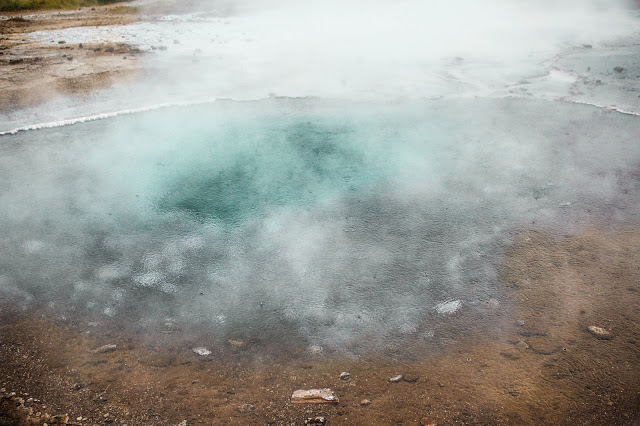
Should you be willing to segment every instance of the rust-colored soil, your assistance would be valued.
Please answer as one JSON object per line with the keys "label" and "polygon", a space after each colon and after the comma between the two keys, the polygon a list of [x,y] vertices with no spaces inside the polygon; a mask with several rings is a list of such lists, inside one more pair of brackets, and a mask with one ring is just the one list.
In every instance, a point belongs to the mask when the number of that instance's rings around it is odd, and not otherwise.
{"label": "rust-colored soil", "polygon": [[[234,340],[205,358],[192,352],[194,344],[174,335],[152,338],[87,325],[81,322],[32,312],[11,315],[4,308],[0,331],[0,375],[2,383],[1,424],[37,424],[63,422],[65,413],[73,424],[177,425],[185,420],[189,424],[304,424],[306,417],[325,416],[329,424],[444,424],[541,424],[640,425],[640,232],[635,230],[609,234],[593,229],[571,237],[557,237],[534,231],[521,233],[507,253],[500,271],[513,306],[505,311],[507,328],[496,335],[479,336],[470,333],[438,350],[410,359],[394,356],[352,360],[339,356],[316,356],[292,351],[290,356],[267,357],[258,345]],[[341,402],[334,405],[291,404],[290,397],[294,389],[332,388]],[[587,330],[593,324],[612,333],[610,340],[596,337]],[[114,352],[95,353],[90,350],[106,344],[118,345]],[[406,380],[391,384],[389,378],[402,373]],[[348,381],[338,378],[342,370],[352,374]]]}

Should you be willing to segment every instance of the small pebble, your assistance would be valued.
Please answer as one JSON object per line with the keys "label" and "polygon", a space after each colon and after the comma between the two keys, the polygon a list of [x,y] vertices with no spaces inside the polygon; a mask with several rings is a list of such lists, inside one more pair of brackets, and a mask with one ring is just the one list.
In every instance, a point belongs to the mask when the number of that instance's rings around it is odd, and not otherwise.
{"label": "small pebble", "polygon": [[314,404],[329,403],[338,403],[339,401],[333,390],[326,388],[321,389],[297,390],[292,393],[291,400],[292,403],[310,403]]}
{"label": "small pebble", "polygon": [[197,347],[192,349],[194,353],[195,353],[202,356],[207,356],[211,354],[211,351],[204,347]]}
{"label": "small pebble", "polygon": [[91,352],[96,353],[107,353],[115,351],[117,349],[117,345],[113,344],[108,344],[99,347],[91,351]]}
{"label": "small pebble", "polygon": [[594,336],[597,338],[607,340],[612,338],[613,336],[610,332],[605,329],[604,328],[593,325],[592,325],[588,327],[588,331]]}
{"label": "small pebble", "polygon": [[395,383],[399,382],[403,380],[403,376],[401,375],[396,375],[398,376],[391,377],[389,380],[389,382]]}
{"label": "small pebble", "polygon": [[351,376],[351,374],[347,372],[341,372],[339,378],[342,380],[348,380]]}
{"label": "small pebble", "polygon": [[229,339],[228,342],[231,346],[239,348],[240,347],[244,346],[244,341],[239,340],[235,339]]}
{"label": "small pebble", "polygon": [[364,399],[360,401],[360,404],[364,406],[372,404],[370,403],[372,402],[368,399]]}

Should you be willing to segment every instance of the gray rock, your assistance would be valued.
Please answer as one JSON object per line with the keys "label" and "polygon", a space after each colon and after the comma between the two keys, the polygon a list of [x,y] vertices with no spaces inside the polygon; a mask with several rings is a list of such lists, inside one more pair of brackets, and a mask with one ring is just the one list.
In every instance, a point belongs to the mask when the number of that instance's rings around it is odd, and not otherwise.
{"label": "gray rock", "polygon": [[342,380],[348,380],[351,376],[351,374],[347,372],[341,372],[339,378]]}
{"label": "gray rock", "polygon": [[101,354],[112,352],[116,350],[117,349],[117,345],[113,344],[108,344],[99,347],[91,351],[91,352]]}

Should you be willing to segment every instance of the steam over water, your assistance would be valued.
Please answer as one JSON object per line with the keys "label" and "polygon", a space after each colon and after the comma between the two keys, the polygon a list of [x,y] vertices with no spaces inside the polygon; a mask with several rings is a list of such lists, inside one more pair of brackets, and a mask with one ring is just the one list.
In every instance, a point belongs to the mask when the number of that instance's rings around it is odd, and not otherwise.
{"label": "steam over water", "polygon": [[220,102],[207,106],[171,109],[60,128],[21,133],[3,141],[2,172],[2,292],[21,307],[51,301],[51,306],[87,312],[100,318],[122,317],[161,329],[164,322],[205,325],[223,335],[239,329],[246,335],[269,333],[283,338],[337,346],[366,337],[369,345],[408,336],[429,341],[437,327],[450,320],[451,310],[471,318],[507,309],[496,278],[501,249],[516,229],[541,226],[565,232],[595,222],[621,223],[638,218],[638,120],[585,106],[518,100],[433,101],[387,105],[301,100],[275,99],[249,103]]}
{"label": "steam over water", "polygon": [[[103,321],[124,320],[139,328],[202,327],[221,337],[233,334],[321,346],[374,348],[402,338],[431,343],[455,318],[467,320],[461,328],[479,327],[481,319],[496,326],[510,305],[498,278],[502,252],[517,231],[534,227],[567,234],[596,223],[610,230],[639,220],[640,121],[638,117],[558,100],[611,105],[637,113],[637,50],[636,17],[596,2],[569,2],[551,8],[556,17],[531,4],[457,2],[462,11],[443,7],[432,13],[412,2],[378,3],[362,10],[363,5],[309,9],[280,3],[276,6],[256,4],[203,16],[204,22],[169,20],[179,45],[149,62],[151,78],[135,87],[119,87],[119,96],[97,95],[98,102],[82,104],[82,112],[101,113],[169,101],[186,102],[227,96],[236,99],[116,116],[103,120],[0,136],[0,295],[15,306],[76,312]],[[4,118],[4,130],[79,112],[78,100],[59,100],[48,106]],[[152,37],[133,26],[122,30],[125,37]],[[78,30],[78,40],[89,38],[94,30]],[[575,12],[575,25],[559,19]],[[622,63],[624,74],[611,70]],[[458,18],[473,11],[474,19]],[[351,18],[362,14],[359,26]]]}

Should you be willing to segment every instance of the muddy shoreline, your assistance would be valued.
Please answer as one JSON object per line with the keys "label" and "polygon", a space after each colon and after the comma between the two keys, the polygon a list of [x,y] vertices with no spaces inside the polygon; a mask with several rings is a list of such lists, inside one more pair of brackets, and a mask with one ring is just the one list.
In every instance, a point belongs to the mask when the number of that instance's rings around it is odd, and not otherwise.
{"label": "muddy shoreline", "polygon": [[34,41],[28,35],[34,31],[53,30],[86,26],[104,26],[129,24],[136,21],[138,17],[134,8],[120,5],[88,7],[70,11],[29,11],[0,13],[0,106],[0,114],[43,103],[59,95],[87,96],[95,90],[108,87],[115,82],[137,77],[143,72],[139,60],[141,53],[136,47],[120,43],[67,44],[65,40],[59,40],[57,45],[48,45]]}
{"label": "muddy shoreline", "polygon": [[[207,356],[196,355],[192,348],[203,341],[194,336],[180,338],[180,333],[152,336],[119,330],[106,322],[98,326],[50,310],[16,313],[3,306],[0,327],[0,374],[2,378],[2,421],[6,424],[42,424],[56,415],[69,416],[69,424],[177,425],[186,420],[187,424],[304,424],[305,419],[323,415],[329,424],[420,424],[429,421],[435,424],[550,424],[636,425],[640,420],[640,372],[637,368],[640,357],[640,232],[634,227],[613,234],[590,228],[574,236],[556,236],[534,231],[521,233],[503,259],[500,283],[508,289],[514,308],[504,322],[509,325],[499,333],[467,333],[449,341],[441,348],[410,359],[392,349],[384,356],[345,357],[339,354],[315,354],[289,347],[285,354],[275,353],[259,342],[230,340]],[[290,397],[294,389],[333,388],[341,402],[334,405],[291,404]],[[598,325],[610,333],[605,339],[588,332],[589,325]],[[96,353],[95,348],[114,343],[116,350]],[[388,380],[400,373],[405,379],[393,384]],[[350,372],[350,379],[340,380],[342,371]]]}

